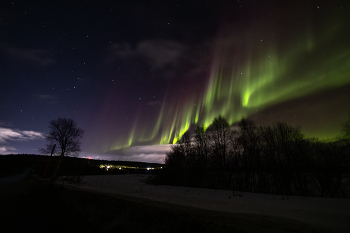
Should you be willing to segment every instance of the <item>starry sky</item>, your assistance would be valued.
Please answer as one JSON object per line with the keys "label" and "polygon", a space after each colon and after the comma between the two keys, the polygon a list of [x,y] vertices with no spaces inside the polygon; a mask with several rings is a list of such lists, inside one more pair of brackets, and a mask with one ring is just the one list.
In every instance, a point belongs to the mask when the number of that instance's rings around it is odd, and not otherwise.
{"label": "starry sky", "polygon": [[20,153],[39,154],[38,148],[45,146],[44,134],[48,132],[48,122],[59,117],[71,117],[85,130],[80,157],[162,163],[166,152],[175,141],[175,135],[181,135],[187,130],[193,130],[197,124],[208,126],[213,119],[221,113],[232,125],[245,116],[260,124],[271,124],[277,121],[284,121],[292,125],[300,125],[305,136],[323,139],[333,139],[340,135],[341,124],[346,121],[350,110],[350,10],[348,1],[298,1],[271,0],[195,1],[30,1],[14,1],[0,2],[0,154]]}

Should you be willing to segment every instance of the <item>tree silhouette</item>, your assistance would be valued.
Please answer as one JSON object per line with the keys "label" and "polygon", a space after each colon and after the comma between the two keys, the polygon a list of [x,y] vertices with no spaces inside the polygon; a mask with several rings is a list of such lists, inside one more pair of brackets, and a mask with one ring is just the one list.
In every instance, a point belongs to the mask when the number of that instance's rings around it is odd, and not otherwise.
{"label": "tree silhouette", "polygon": [[336,197],[350,197],[349,185],[350,151],[350,119],[343,126],[343,131],[342,141],[328,142],[310,138],[305,138],[301,131],[299,126],[292,126],[284,122],[277,122],[271,125],[257,125],[251,120],[243,118],[235,125],[231,127],[222,115],[214,118],[210,127],[198,126],[194,134],[187,132],[182,136],[166,155],[165,160],[166,167],[162,174],[162,180],[164,184],[233,190],[234,195],[243,195],[239,192],[255,192],[285,195]]}
{"label": "tree silhouette", "polygon": [[218,117],[214,118],[212,124],[207,128],[208,132],[210,132],[210,137],[213,142],[214,146],[215,154],[218,156],[217,161],[222,169],[226,167],[227,148],[229,143],[230,130],[230,126],[226,120],[225,118],[220,115]]}
{"label": "tree silhouette", "polygon": [[350,114],[349,112],[349,117],[347,121],[344,123],[343,123],[341,131],[343,134],[343,139],[345,139],[349,144],[350,140]]}
{"label": "tree silhouette", "polygon": [[56,144],[55,154],[58,153],[63,157],[66,156],[77,156],[81,150],[80,147],[81,143],[80,140],[84,134],[84,130],[78,127],[76,122],[70,118],[58,118],[57,120],[53,120],[49,122],[49,132],[46,137],[47,145],[46,143],[46,148],[41,148],[40,150],[42,154],[47,154],[51,152],[54,145]]}
{"label": "tree silhouette", "polygon": [[210,138],[212,142],[213,151],[212,160],[213,165],[218,169],[219,175],[221,178],[222,187],[227,188],[228,184],[227,176],[226,171],[227,173],[227,165],[226,161],[228,156],[228,152],[230,140],[230,136],[231,132],[229,124],[223,116],[219,115],[218,117],[214,118],[211,125],[207,129]]}

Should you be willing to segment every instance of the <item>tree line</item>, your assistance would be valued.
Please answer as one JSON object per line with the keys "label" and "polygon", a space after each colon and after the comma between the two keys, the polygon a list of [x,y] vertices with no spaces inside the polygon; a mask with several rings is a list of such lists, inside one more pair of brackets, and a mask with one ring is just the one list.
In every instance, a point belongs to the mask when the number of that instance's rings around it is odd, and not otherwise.
{"label": "tree line", "polygon": [[323,197],[350,197],[350,120],[343,125],[343,136],[338,140],[331,142],[320,141],[316,138],[307,138],[300,132],[300,127],[288,125],[284,122],[278,122],[272,125],[256,125],[253,121],[243,118],[234,126],[230,126],[223,116],[217,116],[209,127],[198,126],[193,134],[186,132],[171,149],[166,155],[165,160],[166,168],[159,178],[162,183],[177,185],[233,190],[235,195],[241,195],[245,192],[255,192],[282,195],[318,196]]}

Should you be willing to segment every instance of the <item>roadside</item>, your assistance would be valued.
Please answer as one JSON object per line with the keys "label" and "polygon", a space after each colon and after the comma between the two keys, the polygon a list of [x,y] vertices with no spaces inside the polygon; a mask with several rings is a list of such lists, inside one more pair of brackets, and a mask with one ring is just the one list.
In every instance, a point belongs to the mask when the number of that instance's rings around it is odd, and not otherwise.
{"label": "roadside", "polygon": [[287,197],[248,193],[234,196],[232,192],[225,190],[216,190],[182,187],[150,185],[142,182],[148,176],[135,174],[131,175],[99,176],[84,176],[79,184],[66,184],[73,179],[61,179],[65,183],[55,183],[44,181],[34,175],[24,176],[30,172],[26,170],[22,174],[0,189],[0,219],[2,219],[4,232],[27,231],[74,232],[111,232],[115,231],[122,232],[248,232],[311,232],[315,233],[330,232],[349,232],[349,209],[350,200],[342,199]]}
{"label": "roadside", "polygon": [[309,198],[293,196],[280,196],[267,194],[247,193],[241,193],[233,195],[232,191],[195,188],[175,186],[159,186],[151,185],[141,182],[149,176],[145,175],[130,174],[132,175],[98,176],[84,176],[80,184],[74,186],[81,189],[99,193],[114,195],[122,195],[132,197],[143,198],[144,200],[155,201],[208,210],[244,214],[250,214],[275,218],[282,218],[291,220],[310,225],[318,231],[331,232],[349,232],[350,226],[350,199],[322,198]]}
{"label": "roadside", "polygon": [[17,182],[28,176],[29,173],[32,169],[32,167],[28,168],[25,171],[18,175],[9,176],[1,177],[0,180],[0,189],[5,187],[9,185]]}
{"label": "roadside", "polygon": [[243,214],[214,211],[172,204],[136,197],[114,194],[106,194],[98,192],[83,190],[73,186],[65,186],[39,180],[28,177],[3,189],[0,195],[0,217],[2,221],[1,232],[124,232],[231,232],[240,232],[245,233],[254,232],[286,232],[294,232],[307,233],[316,232],[307,225],[299,222],[282,218],[264,216],[252,214]]}

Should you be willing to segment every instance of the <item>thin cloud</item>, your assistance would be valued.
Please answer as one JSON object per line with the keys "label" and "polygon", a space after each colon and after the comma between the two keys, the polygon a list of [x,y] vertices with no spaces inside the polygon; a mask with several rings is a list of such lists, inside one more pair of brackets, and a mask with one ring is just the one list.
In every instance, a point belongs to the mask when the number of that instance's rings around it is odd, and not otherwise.
{"label": "thin cloud", "polygon": [[131,155],[108,154],[95,154],[87,152],[82,152],[84,153],[80,153],[79,157],[82,158],[88,158],[100,160],[121,161],[131,161],[140,162],[153,163],[157,163],[164,164],[164,162],[165,154],[155,154],[157,153],[151,154],[143,154],[143,153]]}
{"label": "thin cloud", "polygon": [[157,106],[161,105],[162,102],[160,101],[150,101],[152,102],[148,102],[147,105],[152,106]]}
{"label": "thin cloud", "polygon": [[168,64],[172,64],[176,62],[177,60],[185,50],[185,46],[178,42],[174,41],[158,40],[159,41],[154,40],[156,41],[146,41],[140,42],[137,48],[138,49],[138,53],[147,58],[148,60],[150,65],[152,65],[157,69],[163,68],[164,67]]}
{"label": "thin cloud", "polygon": [[124,159],[131,161],[147,162],[152,163],[160,163],[164,164],[164,162],[165,154],[158,154],[156,153],[152,154],[148,154],[140,153],[142,154],[137,154],[126,156],[124,156]]}
{"label": "thin cloud", "polygon": [[162,145],[151,145],[139,146],[135,146],[124,149],[124,150],[126,153],[127,154],[134,154],[132,155],[139,154],[160,154],[165,155],[167,151],[170,151],[172,145],[170,144],[164,144]]}
{"label": "thin cloud", "polygon": [[166,155],[166,152],[171,150],[171,144],[165,144],[161,145],[155,145],[135,146],[126,148],[119,150],[111,151],[105,154],[97,156],[100,159],[116,160],[131,161],[147,162],[154,163],[164,163],[164,159]]}
{"label": "thin cloud", "polygon": [[34,96],[36,97],[41,101],[46,102],[48,104],[54,104],[58,103],[58,101],[54,96],[45,94],[39,94]]}
{"label": "thin cloud", "polygon": [[142,154],[126,155],[116,155],[106,154],[100,155],[102,154],[97,155],[93,154],[89,154],[89,156],[82,156],[82,155],[79,157],[85,157],[83,158],[89,157],[92,159],[106,160],[115,161],[133,161],[138,162],[155,163],[159,163],[164,164],[164,162],[165,154],[144,154],[140,153]]}
{"label": "thin cloud", "polygon": [[24,131],[13,129],[8,128],[4,128],[0,127],[0,143],[3,144],[8,143],[8,141],[29,141],[33,140],[44,139],[45,138],[45,134],[39,132],[31,131]]}
{"label": "thin cloud", "polygon": [[13,125],[11,123],[7,122],[0,122],[0,126],[5,127],[12,127]]}
{"label": "thin cloud", "polygon": [[205,77],[209,75],[209,69],[211,65],[213,57],[213,49],[212,40],[206,40],[196,45],[190,44],[186,44],[171,40],[153,39],[155,40],[149,40],[141,41],[133,47],[128,43],[117,43],[111,44],[110,51],[111,49],[110,55],[106,62],[112,64],[116,63],[116,61],[124,60],[132,67],[134,72],[145,69],[153,73],[154,77],[160,77],[170,79],[181,77],[185,80],[201,77]]}
{"label": "thin cloud", "polygon": [[41,94],[43,95],[37,95],[38,98],[44,100],[49,100],[55,98],[53,96],[49,95],[45,95]]}
{"label": "thin cloud", "polygon": [[174,65],[182,55],[186,49],[185,45],[175,41],[165,40],[149,40],[145,41],[140,41],[133,49],[128,43],[118,44],[112,44],[112,57],[108,60],[114,60],[115,58],[130,59],[141,59],[148,64],[150,68],[156,70],[164,68],[168,65]]}
{"label": "thin cloud", "polygon": [[11,154],[16,152],[17,150],[16,148],[9,146],[0,146],[0,154]]}
{"label": "thin cloud", "polygon": [[0,44],[0,48],[12,59],[19,60],[23,60],[31,62],[38,65],[50,65],[56,62],[54,60],[47,51],[39,49],[35,49],[19,48],[11,47],[5,44]]}

